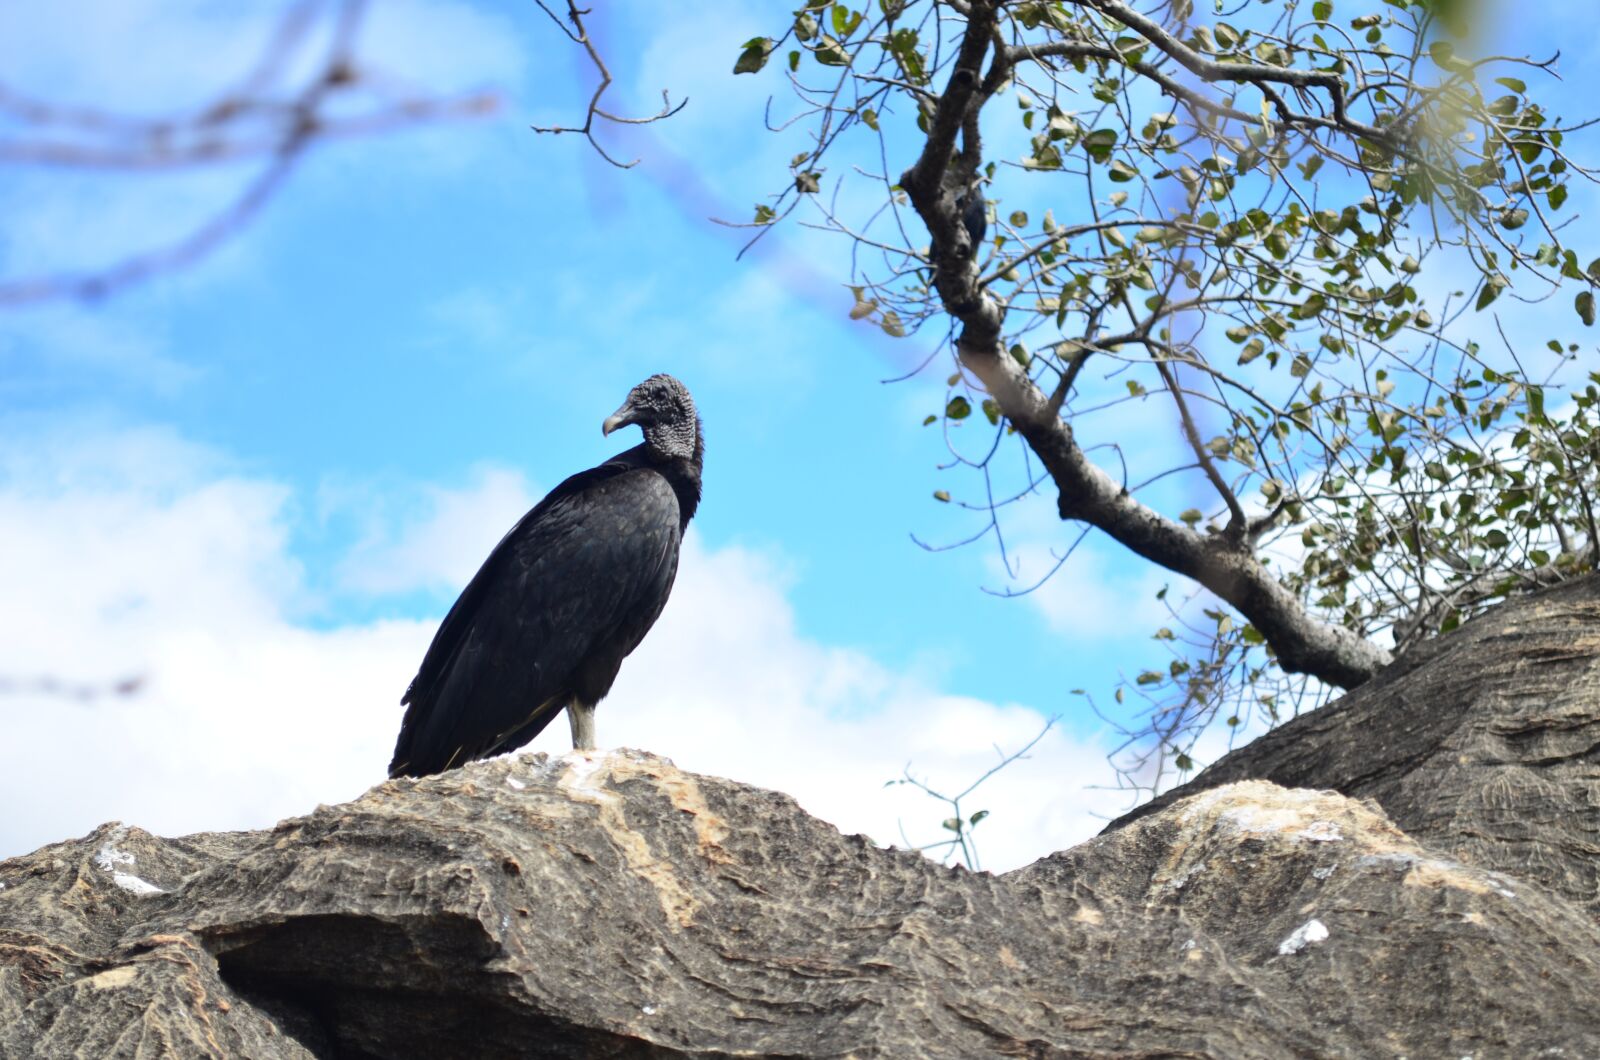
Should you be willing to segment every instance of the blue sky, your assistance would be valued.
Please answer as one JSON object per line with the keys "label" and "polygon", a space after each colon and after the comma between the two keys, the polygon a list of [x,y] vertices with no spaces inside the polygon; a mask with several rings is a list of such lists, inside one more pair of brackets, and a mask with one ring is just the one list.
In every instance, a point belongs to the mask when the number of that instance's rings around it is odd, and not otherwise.
{"label": "blue sky", "polygon": [[[137,672],[148,680],[140,696],[82,702],[29,693],[0,697],[0,805],[51,805],[50,812],[0,814],[0,857],[117,817],[161,831],[260,826],[378,781],[400,716],[397,701],[438,619],[499,535],[543,490],[619,448],[598,425],[643,375],[670,370],[691,386],[707,426],[706,493],[672,606],[598,715],[600,743],[642,746],[698,767],[789,790],[818,813],[887,842],[936,834],[940,807],[882,787],[908,761],[941,784],[967,780],[1058,712],[1061,727],[991,793],[992,863],[1007,868],[1086,836],[1124,801],[1108,794],[1107,733],[1070,689],[1108,697],[1116,675],[1162,658],[1148,638],[1160,615],[1150,596],[1165,578],[1094,541],[1039,594],[1007,601],[980,591],[1003,584],[991,544],[929,554],[910,540],[951,541],[971,531],[970,519],[930,494],[967,485],[937,471],[944,445],[920,420],[943,404],[945,368],[888,386],[931,351],[932,336],[898,342],[849,319],[844,244],[789,228],[738,262],[739,236],[707,218],[741,218],[783,181],[791,144],[761,131],[760,111],[775,81],[729,75],[740,42],[782,23],[786,5],[701,3],[694,18],[659,21],[657,5],[624,4],[593,26],[619,79],[612,105],[635,114],[655,107],[662,87],[691,102],[670,122],[607,140],[639,167],[611,169],[578,137],[535,136],[526,127],[578,118],[592,74],[532,5],[451,0],[376,0],[362,47],[368,62],[438,93],[493,88],[503,99],[497,116],[320,147],[248,230],[199,265],[93,305],[61,303],[0,313],[0,582],[12,604],[0,644],[0,674],[93,683]],[[0,70],[34,94],[155,109],[222,85],[248,62],[277,6],[83,0],[0,12]],[[0,172],[0,277],[93,265],[168,237],[235,187],[239,173],[87,178],[47,170]],[[1014,524],[1026,584],[1070,538],[1044,502]],[[1560,14],[1556,5],[1519,27],[1535,47]],[[562,751],[565,726],[555,726],[533,748]]]}

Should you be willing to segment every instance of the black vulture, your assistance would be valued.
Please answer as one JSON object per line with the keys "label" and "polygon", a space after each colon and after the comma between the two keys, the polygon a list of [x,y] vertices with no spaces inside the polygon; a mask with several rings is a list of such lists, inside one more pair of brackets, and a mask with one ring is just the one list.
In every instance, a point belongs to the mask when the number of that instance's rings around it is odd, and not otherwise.
{"label": "black vulture", "polygon": [[688,390],[674,377],[660,373],[640,383],[602,427],[606,435],[630,423],[643,428],[643,443],[563,482],[533,508],[501,540],[444,619],[401,703],[408,705],[388,775],[428,775],[523,746],[566,708],[576,749],[594,748],[594,706],[609,692],[624,658],[634,650],[660,615],[675,580],[681,538],[701,499],[702,428]]}

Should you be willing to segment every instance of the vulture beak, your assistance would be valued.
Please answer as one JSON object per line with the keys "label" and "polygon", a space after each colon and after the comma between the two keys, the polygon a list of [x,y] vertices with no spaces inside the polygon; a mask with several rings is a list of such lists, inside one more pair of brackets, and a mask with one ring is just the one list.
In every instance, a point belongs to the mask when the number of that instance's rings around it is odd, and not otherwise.
{"label": "vulture beak", "polygon": [[629,404],[626,403],[603,421],[602,432],[604,436],[608,436],[616,430],[635,422],[634,416],[635,412]]}

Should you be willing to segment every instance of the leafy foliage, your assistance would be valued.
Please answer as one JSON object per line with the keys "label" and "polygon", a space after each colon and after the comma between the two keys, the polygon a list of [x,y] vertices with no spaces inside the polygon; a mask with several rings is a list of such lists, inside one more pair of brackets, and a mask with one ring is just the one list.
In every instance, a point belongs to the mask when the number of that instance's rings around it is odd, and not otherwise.
{"label": "leafy foliage", "polygon": [[[1564,234],[1575,182],[1593,182],[1569,142],[1585,126],[1550,115],[1527,82],[1549,74],[1548,63],[1467,56],[1457,41],[1473,12],[1462,0],[1219,2],[1216,18],[1198,16],[1190,0],[1130,7],[1117,0],[998,3],[882,0],[866,8],[811,0],[779,36],[747,43],[736,71],[779,57],[800,110],[783,128],[806,135],[789,188],[757,208],[757,223],[772,224],[802,206],[858,245],[851,314],[898,336],[958,334],[942,421],[960,462],[980,475],[986,530],[1002,534],[998,510],[1047,481],[1034,461],[1000,461],[1001,442],[1017,433],[1040,460],[1091,435],[1115,452],[1119,483],[1175,542],[1245,563],[1290,592],[1303,619],[1266,626],[1182,550],[1149,546],[1114,513],[1077,508],[1053,466],[1062,509],[1204,587],[1156,637],[1172,657],[1116,691],[1145,698],[1154,749],[1184,765],[1195,737],[1217,716],[1238,728],[1258,709],[1272,719],[1350,673],[1299,663],[1301,639],[1329,629],[1396,650],[1439,632],[1511,593],[1593,570],[1597,554],[1597,376],[1574,373],[1575,344],[1494,331],[1500,309],[1572,287],[1570,328],[1593,325],[1600,265]],[[981,185],[991,214],[983,246],[968,246],[951,211],[956,195]],[[1182,446],[1154,447],[1124,425],[1147,419],[1160,401]],[[1026,375],[1016,387],[996,386],[1000,350]]]}

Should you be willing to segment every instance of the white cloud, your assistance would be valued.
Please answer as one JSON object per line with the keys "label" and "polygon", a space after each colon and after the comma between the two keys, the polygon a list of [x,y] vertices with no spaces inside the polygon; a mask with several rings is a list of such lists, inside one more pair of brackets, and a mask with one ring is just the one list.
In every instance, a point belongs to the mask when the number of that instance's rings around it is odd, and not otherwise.
{"label": "white cloud", "polygon": [[297,628],[283,616],[301,591],[300,568],[286,552],[286,490],[276,484],[217,472],[217,457],[160,432],[129,432],[61,446],[50,436],[32,453],[6,452],[6,486],[0,493],[0,584],[10,605],[0,616],[0,674],[18,682],[48,676],[77,685],[101,685],[135,675],[147,682],[140,695],[82,700],[23,691],[1,696],[0,803],[13,808],[0,823],[0,850],[7,854],[84,831],[105,818],[124,818],[168,832],[265,824],[283,814],[358,794],[381,764],[406,666],[429,635],[423,623],[400,623],[322,633]]}
{"label": "white cloud", "polygon": [[[1122,547],[1091,534],[1053,574],[1024,597],[1053,631],[1075,641],[1145,638],[1168,620],[1168,614],[1154,596],[1164,583],[1184,581],[1128,554],[1115,555]],[[1004,582],[1019,592],[1043,578],[1083,529],[1078,524],[1061,526],[1057,541],[1049,543],[1037,538],[1011,541],[1010,556],[1018,577]],[[997,552],[988,565],[998,581],[1003,579],[1004,572]]]}
{"label": "white cloud", "polygon": [[[849,831],[863,831],[881,843],[901,844],[901,829],[915,845],[938,841],[947,807],[907,786],[883,787],[906,768],[936,789],[952,795],[981,775],[1005,752],[1017,751],[1038,733],[1045,719],[1026,707],[943,694],[913,674],[895,673],[856,651],[816,643],[798,632],[784,592],[785,575],[770,558],[735,546],[709,552],[692,533],[685,545],[677,589],[658,627],[624,667],[611,698],[600,706],[596,722],[602,745],[614,741],[656,749],[689,769],[733,777],[792,794],[809,810]],[[985,867],[1007,870],[1087,838],[1129,803],[1120,793],[1086,790],[1086,785],[1112,782],[1104,748],[1053,729],[1029,756],[996,776],[964,805],[965,812],[994,811],[977,833]]]}
{"label": "white cloud", "polygon": [[392,519],[371,525],[365,538],[354,547],[342,565],[340,583],[350,590],[375,596],[417,589],[460,589],[471,577],[499,539],[538,499],[521,472],[496,466],[475,469],[471,482],[464,488],[448,489],[433,485],[423,486],[413,508],[416,514],[397,525]]}
{"label": "white cloud", "polygon": [[[1165,583],[1188,587],[1187,580],[1148,563],[1102,533],[1092,530],[1085,536],[1083,523],[1061,521],[1049,500],[1042,497],[1004,509],[1000,514],[1006,537],[1005,557],[989,537],[973,547],[985,549],[984,565],[990,591],[1023,593],[1019,602],[1033,609],[1054,633],[1075,642],[1142,641],[1171,620],[1168,611],[1155,595]],[[1059,559],[1071,549],[1064,563]]]}
{"label": "white cloud", "polygon": [[[139,674],[148,682],[138,695],[79,699],[20,688],[0,696],[0,806],[0,856],[12,855],[118,818],[168,835],[203,829],[263,827],[324,802],[346,800],[380,779],[401,714],[397,700],[433,632],[433,619],[314,629],[296,623],[308,593],[289,544],[294,498],[281,484],[233,472],[225,458],[160,430],[96,432],[81,426],[0,450],[0,593],[13,604],[0,614],[0,675],[15,681],[44,676],[93,685]],[[942,694],[914,674],[896,673],[858,651],[819,643],[799,630],[785,592],[793,577],[781,558],[740,547],[709,549],[691,532],[674,598],[598,713],[600,742],[650,748],[686,766],[780,789],[843,828],[895,843],[902,823],[916,842],[939,838],[943,807],[905,787],[883,788],[910,761],[917,775],[946,790],[965,784],[1036,732],[1043,719],[1028,708]],[[1125,802],[1085,786],[1111,779],[1100,747],[1055,730],[1024,760],[1001,774],[966,809],[994,811],[978,833],[988,867],[1009,868],[1087,837]],[[384,592],[464,580],[530,497],[514,472],[488,470],[458,490],[430,490],[435,502],[423,516],[368,544],[349,568]],[[562,751],[567,727],[558,722],[533,748]]]}

